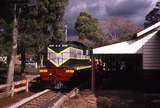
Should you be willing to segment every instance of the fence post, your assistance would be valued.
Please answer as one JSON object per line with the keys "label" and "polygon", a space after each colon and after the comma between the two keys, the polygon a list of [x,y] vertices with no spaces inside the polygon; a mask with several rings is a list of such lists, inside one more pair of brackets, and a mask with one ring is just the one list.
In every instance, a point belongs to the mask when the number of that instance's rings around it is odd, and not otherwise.
{"label": "fence post", "polygon": [[30,91],[29,90],[29,81],[30,80],[26,79],[26,92]]}
{"label": "fence post", "polygon": [[11,88],[11,96],[15,96],[14,95],[15,83],[13,82],[12,81]]}

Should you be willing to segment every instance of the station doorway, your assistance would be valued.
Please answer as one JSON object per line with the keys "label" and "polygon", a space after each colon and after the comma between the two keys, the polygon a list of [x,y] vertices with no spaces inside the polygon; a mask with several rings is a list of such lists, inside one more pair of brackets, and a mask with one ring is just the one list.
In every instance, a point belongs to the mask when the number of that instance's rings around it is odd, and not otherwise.
{"label": "station doorway", "polygon": [[104,88],[113,89],[111,88],[120,89],[143,89],[143,80],[142,63],[142,54],[96,54],[98,55],[94,55],[95,63],[95,71],[97,75],[96,76],[96,85],[99,85],[103,87]]}

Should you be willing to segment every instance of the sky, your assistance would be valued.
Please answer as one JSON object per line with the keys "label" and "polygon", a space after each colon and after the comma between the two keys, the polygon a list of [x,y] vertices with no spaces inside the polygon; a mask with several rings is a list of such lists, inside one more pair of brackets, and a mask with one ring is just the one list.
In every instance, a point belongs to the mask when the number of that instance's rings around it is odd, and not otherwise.
{"label": "sky", "polygon": [[152,10],[154,7],[157,1],[158,0],[69,0],[69,3],[67,7],[66,8],[65,17],[64,17],[67,23],[68,27],[68,35],[72,36],[73,35],[77,35],[75,34],[74,25],[77,17],[81,11],[86,11],[88,12],[99,20],[101,20],[106,18],[109,16],[122,16],[131,20],[140,25],[141,25],[144,23],[144,19],[148,12]]}

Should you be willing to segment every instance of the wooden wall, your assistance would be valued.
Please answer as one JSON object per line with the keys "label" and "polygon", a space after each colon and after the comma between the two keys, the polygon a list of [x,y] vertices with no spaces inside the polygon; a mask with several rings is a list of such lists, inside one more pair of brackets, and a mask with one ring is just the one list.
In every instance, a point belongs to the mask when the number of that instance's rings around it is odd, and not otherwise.
{"label": "wooden wall", "polygon": [[152,37],[152,38],[148,40],[145,38],[144,39],[146,40],[143,40],[148,42],[143,46],[143,69],[146,70],[156,70],[160,69],[160,35],[156,34],[156,35]]}

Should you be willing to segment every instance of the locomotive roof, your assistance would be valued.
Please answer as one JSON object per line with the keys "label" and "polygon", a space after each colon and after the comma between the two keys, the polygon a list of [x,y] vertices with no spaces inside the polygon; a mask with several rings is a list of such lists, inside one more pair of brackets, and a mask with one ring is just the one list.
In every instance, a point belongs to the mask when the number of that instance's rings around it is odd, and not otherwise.
{"label": "locomotive roof", "polygon": [[68,42],[64,42],[51,44],[48,46],[55,45],[62,45],[62,44],[74,47],[85,48],[89,48],[80,42],[76,41],[66,41]]}

